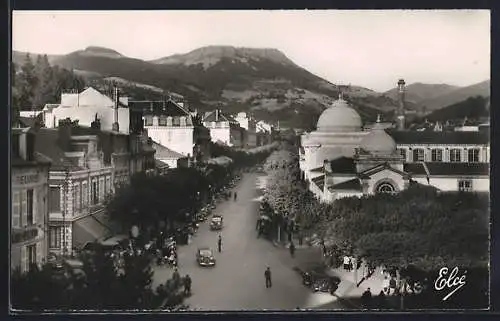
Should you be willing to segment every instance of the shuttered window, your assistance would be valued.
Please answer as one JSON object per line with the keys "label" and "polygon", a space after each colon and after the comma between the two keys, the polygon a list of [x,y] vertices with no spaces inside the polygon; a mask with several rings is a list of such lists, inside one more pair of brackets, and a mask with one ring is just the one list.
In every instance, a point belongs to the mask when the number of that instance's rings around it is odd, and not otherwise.
{"label": "shuttered window", "polygon": [[12,227],[15,228],[19,228],[20,226],[20,205],[21,207],[20,200],[20,193],[16,191],[17,192],[13,192],[12,197]]}
{"label": "shuttered window", "polygon": [[33,225],[34,223],[33,215],[34,195],[34,190],[32,189],[28,189],[26,193],[26,205],[27,203],[26,211],[26,224],[29,225]]}
{"label": "shuttered window", "polygon": [[23,227],[27,225],[26,215],[27,211],[27,195],[25,191],[24,191],[20,193],[21,203],[20,222],[20,226]]}
{"label": "shuttered window", "polygon": [[49,192],[49,212],[60,212],[61,210],[61,206],[60,202],[61,198],[61,193],[60,187],[56,186],[51,186]]}

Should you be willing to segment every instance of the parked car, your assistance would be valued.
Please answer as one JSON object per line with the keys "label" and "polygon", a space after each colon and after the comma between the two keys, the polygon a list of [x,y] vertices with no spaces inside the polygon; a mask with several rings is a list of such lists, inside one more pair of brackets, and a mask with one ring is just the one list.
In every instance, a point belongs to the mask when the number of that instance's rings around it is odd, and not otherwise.
{"label": "parked car", "polygon": [[334,276],[330,276],[323,272],[318,270],[309,270],[305,271],[299,270],[302,277],[303,284],[308,287],[310,287],[313,292],[324,292],[333,294],[337,290],[339,285],[341,281],[338,277]]}
{"label": "parked car", "polygon": [[223,225],[223,217],[219,215],[214,215],[211,220],[210,225],[210,229],[213,230],[218,230],[222,229]]}
{"label": "parked car", "polygon": [[197,261],[199,265],[204,267],[209,266],[215,266],[216,262],[215,258],[213,254],[213,250],[207,247],[203,248],[199,248],[196,255]]}

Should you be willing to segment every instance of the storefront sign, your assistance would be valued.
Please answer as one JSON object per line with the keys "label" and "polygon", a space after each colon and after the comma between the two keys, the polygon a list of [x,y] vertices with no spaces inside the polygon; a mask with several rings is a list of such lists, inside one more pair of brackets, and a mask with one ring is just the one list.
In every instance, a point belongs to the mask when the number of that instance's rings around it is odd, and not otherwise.
{"label": "storefront sign", "polygon": [[32,228],[26,230],[14,232],[12,234],[12,243],[19,243],[27,241],[36,238],[38,235],[38,228]]}
{"label": "storefront sign", "polygon": [[16,179],[17,183],[22,184],[29,184],[38,182],[39,178],[39,174],[34,174],[30,175],[21,175],[16,177]]}

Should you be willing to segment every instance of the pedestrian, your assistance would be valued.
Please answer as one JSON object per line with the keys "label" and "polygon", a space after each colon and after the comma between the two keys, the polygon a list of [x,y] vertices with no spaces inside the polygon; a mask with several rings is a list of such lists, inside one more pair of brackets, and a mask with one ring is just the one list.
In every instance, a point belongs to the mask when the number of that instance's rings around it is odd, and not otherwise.
{"label": "pedestrian", "polygon": [[270,288],[272,287],[271,272],[270,267],[267,267],[266,271],[265,272],[265,278],[266,284],[266,288]]}
{"label": "pedestrian", "polygon": [[219,254],[221,252],[222,244],[222,239],[221,234],[219,234],[218,239],[218,250]]}
{"label": "pedestrian", "polygon": [[388,294],[389,294],[389,289],[390,283],[388,278],[387,275],[384,277],[383,284],[383,291]]}
{"label": "pedestrian", "polygon": [[237,194],[238,193],[234,192],[234,201],[238,200],[237,199]]}
{"label": "pedestrian", "polygon": [[381,309],[385,309],[386,307],[386,298],[385,294],[383,290],[381,290],[378,296],[377,300],[378,308]]}
{"label": "pedestrian", "polygon": [[344,270],[349,271],[350,263],[350,258],[348,256],[344,256],[343,260],[343,264]]}
{"label": "pedestrian", "polygon": [[293,242],[291,242],[289,247],[290,253],[292,258],[294,258],[295,250],[295,246]]}
{"label": "pedestrian", "polygon": [[365,309],[369,309],[371,307],[371,303],[372,295],[370,289],[371,288],[367,288],[367,289],[362,295],[362,302]]}
{"label": "pedestrian", "polygon": [[188,295],[191,293],[191,285],[192,281],[189,275],[187,274],[184,279],[184,292],[187,296]]}
{"label": "pedestrian", "polygon": [[173,273],[172,278],[173,281],[175,286],[177,287],[179,284],[181,280],[181,278],[177,268],[175,268]]}
{"label": "pedestrian", "polygon": [[391,278],[389,282],[389,292],[392,288],[393,292],[393,294],[396,294],[396,285],[397,287],[396,280],[394,279],[395,278],[391,276]]}

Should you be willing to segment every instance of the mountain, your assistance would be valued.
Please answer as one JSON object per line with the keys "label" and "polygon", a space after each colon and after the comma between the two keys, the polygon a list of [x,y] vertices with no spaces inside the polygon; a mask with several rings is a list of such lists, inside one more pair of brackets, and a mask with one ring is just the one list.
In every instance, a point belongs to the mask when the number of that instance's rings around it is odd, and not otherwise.
{"label": "mountain", "polygon": [[[453,91],[461,87],[444,84],[431,84],[417,83],[413,83],[406,86],[405,99],[407,102],[411,102],[420,105],[422,101],[434,98]],[[393,99],[398,100],[398,88],[396,87],[384,93],[387,96]]]}
{"label": "mountain", "polygon": [[[178,54],[151,61],[146,61],[127,57],[111,49],[92,46],[69,54],[51,57],[50,62],[86,77],[91,85],[102,86],[105,81],[114,81],[123,86],[125,93],[136,99],[155,99],[162,95],[162,90],[183,95],[192,107],[204,110],[219,107],[230,113],[245,111],[252,113],[258,118],[268,121],[289,121],[288,127],[300,127],[308,129],[313,127],[320,113],[338,97],[339,87],[313,74],[297,65],[279,50],[267,48],[238,48],[226,46],[212,46],[200,48],[184,54]],[[349,86],[342,89],[345,95],[366,121],[374,121],[379,113],[391,116],[398,103],[392,98],[358,86]],[[24,53],[13,53],[13,57],[22,57]],[[414,108],[414,104],[408,103],[408,109]]]}
{"label": "mountain", "polygon": [[443,122],[454,120],[460,120],[466,118],[470,120],[476,120],[484,118],[489,118],[490,114],[489,107],[489,97],[477,96],[469,97],[465,100],[440,109],[433,112],[426,116],[427,119],[432,122],[438,121]]}
{"label": "mountain", "polygon": [[450,92],[439,96],[421,101],[421,104],[431,111],[439,109],[465,100],[470,97],[480,96],[485,97],[490,97],[490,80],[488,80],[469,86],[459,88]]}

